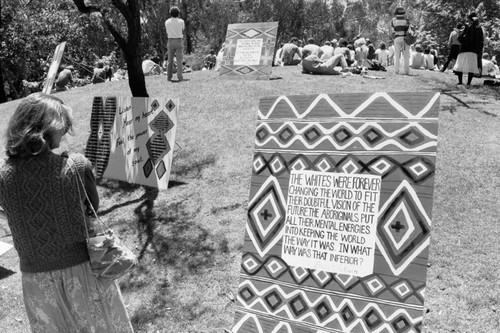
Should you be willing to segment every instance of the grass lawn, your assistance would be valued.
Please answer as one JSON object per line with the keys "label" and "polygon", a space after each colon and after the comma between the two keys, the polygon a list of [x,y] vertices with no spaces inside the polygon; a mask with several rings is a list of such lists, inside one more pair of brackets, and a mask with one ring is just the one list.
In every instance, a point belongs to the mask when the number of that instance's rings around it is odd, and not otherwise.
{"label": "grass lawn", "polygon": [[[263,81],[239,81],[220,78],[217,72],[208,71],[186,74],[187,82],[168,82],[165,75],[146,78],[149,96],[180,97],[179,122],[169,189],[152,198],[141,187],[110,180],[100,181],[98,188],[101,198],[100,213],[141,256],[140,264],[121,281],[122,291],[136,332],[219,333],[231,330],[240,266],[249,190],[256,115],[259,99],[266,96],[327,93],[438,91],[442,92],[439,126],[439,139],[433,213],[433,225],[425,304],[424,332],[500,333],[500,210],[500,116],[499,88],[483,87],[481,79],[474,79],[472,88],[457,87],[455,75],[436,72],[412,71],[412,76],[396,76],[391,68],[386,72],[369,72],[386,79],[372,79],[355,76],[349,77],[304,75],[297,67],[273,68],[272,79]],[[75,136],[67,138],[62,148],[83,153],[89,132],[89,122],[93,95],[120,96],[131,94],[126,81],[84,86],[57,95],[73,108],[76,124]],[[16,272],[0,281],[0,326],[7,332],[29,332],[23,305],[17,254],[12,250],[0,258],[0,267]],[[4,132],[7,121],[18,102],[0,103],[0,133]],[[0,241],[13,242],[6,221],[0,219]]]}

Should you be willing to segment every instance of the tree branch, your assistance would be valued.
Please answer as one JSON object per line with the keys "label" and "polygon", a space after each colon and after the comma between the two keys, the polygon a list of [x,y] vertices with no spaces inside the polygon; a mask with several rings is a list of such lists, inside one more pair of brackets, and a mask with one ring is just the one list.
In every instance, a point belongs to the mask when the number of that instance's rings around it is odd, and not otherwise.
{"label": "tree branch", "polygon": [[76,5],[78,10],[82,13],[89,14],[96,12],[101,12],[101,9],[97,7],[93,6],[89,6],[85,5],[84,0],[73,0],[74,4]]}

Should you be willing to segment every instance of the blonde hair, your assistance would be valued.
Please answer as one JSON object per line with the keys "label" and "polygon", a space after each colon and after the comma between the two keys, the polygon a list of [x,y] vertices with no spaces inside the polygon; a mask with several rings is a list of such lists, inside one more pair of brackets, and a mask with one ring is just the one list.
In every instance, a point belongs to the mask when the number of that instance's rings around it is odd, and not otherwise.
{"label": "blonde hair", "polygon": [[53,135],[61,130],[64,134],[71,131],[73,122],[72,115],[72,109],[64,105],[60,99],[44,93],[34,93],[23,99],[20,103],[9,121],[6,133],[6,155],[10,157],[27,157],[37,155],[53,148]]}

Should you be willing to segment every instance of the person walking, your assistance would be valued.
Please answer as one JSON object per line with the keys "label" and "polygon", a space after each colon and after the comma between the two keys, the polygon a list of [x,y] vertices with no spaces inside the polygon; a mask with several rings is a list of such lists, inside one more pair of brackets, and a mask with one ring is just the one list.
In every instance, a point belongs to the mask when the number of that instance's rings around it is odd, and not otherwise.
{"label": "person walking", "polygon": [[441,72],[445,72],[448,67],[452,61],[456,61],[457,58],[460,50],[460,43],[458,39],[460,33],[463,27],[463,26],[460,22],[453,30],[450,34],[448,43],[450,48],[450,51],[447,60],[443,66],[441,70]]}
{"label": "person walking", "polygon": [[[53,150],[59,147],[62,137],[72,129],[71,109],[56,97],[42,93],[34,93],[23,99],[14,112],[7,126],[5,144],[7,159],[0,169],[0,205],[5,212],[19,258],[24,303],[32,332],[56,332],[132,333],[133,331],[117,281],[99,279],[92,274],[86,245],[87,233],[85,227],[85,207],[92,207],[97,210],[99,203],[91,162],[81,154],[56,154]],[[87,202],[84,190],[90,198]]]}
{"label": "person walking", "polygon": [[395,17],[391,21],[391,29],[394,42],[394,66],[396,74],[400,74],[401,60],[401,56],[403,61],[403,67],[402,74],[409,75],[410,69],[410,47],[406,44],[405,39],[406,34],[409,28],[409,22],[405,15],[406,14],[404,8],[400,7],[397,7],[394,13]]}
{"label": "person walking", "polygon": [[165,26],[168,39],[167,46],[168,61],[167,68],[167,80],[171,81],[173,76],[174,56],[178,65],[177,68],[177,77],[179,81],[183,81],[183,65],[182,67],[183,59],[183,36],[185,28],[185,22],[179,17],[180,11],[177,6],[171,7],[169,12],[171,17],[165,21]]}
{"label": "person walking", "polygon": [[453,69],[458,78],[458,85],[463,85],[463,73],[468,73],[467,84],[470,87],[474,75],[480,75],[482,68],[482,64],[481,60],[484,43],[483,31],[479,23],[477,14],[474,12],[468,15],[468,22],[458,38],[461,44],[459,53],[455,65]]}

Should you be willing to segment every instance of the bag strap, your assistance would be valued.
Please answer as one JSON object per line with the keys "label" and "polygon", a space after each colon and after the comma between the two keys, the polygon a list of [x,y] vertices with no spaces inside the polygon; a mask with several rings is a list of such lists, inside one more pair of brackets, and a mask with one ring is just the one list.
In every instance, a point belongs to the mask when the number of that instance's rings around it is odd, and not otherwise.
{"label": "bag strap", "polygon": [[[86,199],[89,204],[91,210],[97,221],[100,222],[103,227],[107,230],[111,230],[105,222],[101,219],[100,218],[95,210],[85,189],[85,185],[76,167],[75,163],[71,159],[71,167],[74,167],[74,170],[77,176],[77,182],[80,184],[77,184],[77,188],[79,195],[79,197],[81,197],[80,186],[78,185],[81,185]],[[87,223],[84,221],[84,223],[87,235],[87,238],[91,237],[90,236],[88,229]],[[82,211],[83,216],[85,217],[85,212],[81,204],[80,204]],[[68,160],[70,160],[69,157]]]}

